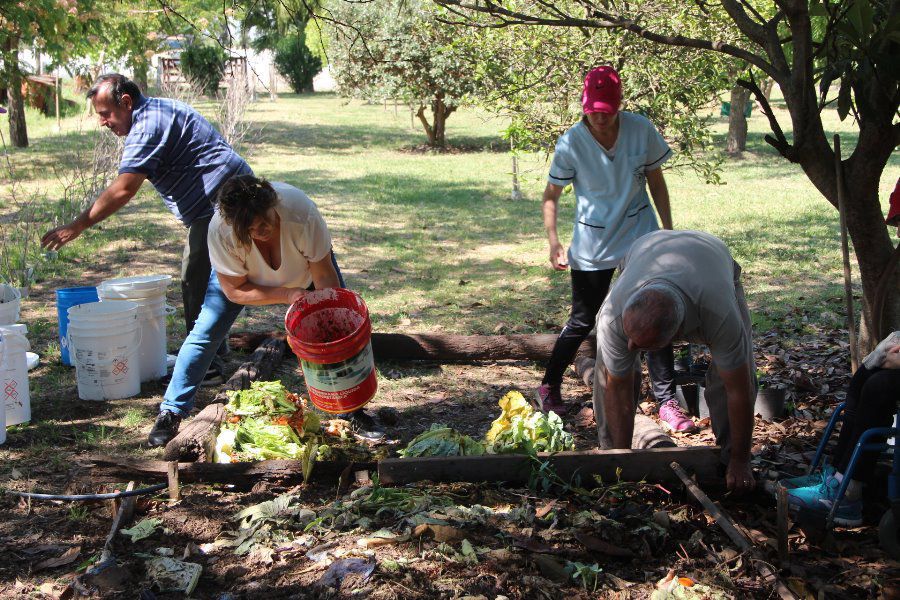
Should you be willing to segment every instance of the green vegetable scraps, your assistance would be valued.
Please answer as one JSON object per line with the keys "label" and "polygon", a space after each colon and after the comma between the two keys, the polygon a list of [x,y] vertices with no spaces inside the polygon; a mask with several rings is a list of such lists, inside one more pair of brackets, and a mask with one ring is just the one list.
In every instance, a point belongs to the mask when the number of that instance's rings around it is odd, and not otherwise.
{"label": "green vegetable scraps", "polygon": [[289,393],[280,381],[268,382],[256,381],[251,383],[250,389],[236,391],[227,391],[229,401],[225,408],[227,412],[240,416],[256,416],[264,414],[272,415],[293,414],[299,407],[288,398]]}
{"label": "green vegetable scraps", "polygon": [[328,454],[328,446],[320,447],[317,435],[321,427],[319,416],[312,411],[304,413],[302,402],[298,396],[287,391],[279,381],[271,382],[253,382],[249,389],[228,393],[229,401],[225,408],[231,416],[222,426],[216,440],[215,451],[215,461],[221,463],[275,459],[302,460],[305,480],[309,477],[315,457]]}
{"label": "green vegetable scraps", "polygon": [[432,424],[431,428],[410,441],[406,448],[397,452],[402,457],[439,456],[461,456],[482,455],[486,452],[484,446],[468,436],[462,434],[443,424]]}
{"label": "green vegetable scraps", "polygon": [[430,429],[413,439],[404,450],[397,452],[401,457],[481,455],[485,454],[555,452],[574,449],[574,440],[572,434],[564,430],[562,419],[554,412],[543,413],[535,411],[519,392],[511,390],[498,403],[502,411],[486,435],[483,444],[442,424],[433,424]]}
{"label": "green vegetable scraps", "polygon": [[550,411],[546,414],[535,411],[519,392],[511,390],[498,403],[502,411],[501,415],[494,421],[485,438],[488,453],[521,453],[554,452],[574,449],[574,440],[572,435],[564,430],[562,420],[555,412]]}

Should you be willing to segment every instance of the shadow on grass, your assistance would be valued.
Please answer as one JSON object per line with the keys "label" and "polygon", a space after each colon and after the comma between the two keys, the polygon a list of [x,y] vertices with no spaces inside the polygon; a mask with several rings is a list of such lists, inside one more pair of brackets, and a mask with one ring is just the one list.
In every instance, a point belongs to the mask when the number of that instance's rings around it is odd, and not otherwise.
{"label": "shadow on grass", "polygon": [[[328,124],[306,124],[283,121],[250,122],[251,128],[261,129],[260,146],[274,145],[284,150],[291,149],[310,149],[335,153],[362,148],[376,147],[413,153],[413,148],[418,148],[426,144],[427,138],[422,130],[413,131],[390,124],[382,126],[368,124],[352,125]],[[508,144],[498,135],[477,136],[453,135],[452,122],[448,120],[448,129],[447,142],[452,152],[483,151],[504,152],[508,150]]]}

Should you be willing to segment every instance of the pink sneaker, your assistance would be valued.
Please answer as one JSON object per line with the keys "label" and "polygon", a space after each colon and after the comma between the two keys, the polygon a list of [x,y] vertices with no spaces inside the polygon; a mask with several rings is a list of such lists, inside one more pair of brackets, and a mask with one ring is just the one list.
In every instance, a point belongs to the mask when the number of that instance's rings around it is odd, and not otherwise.
{"label": "pink sneaker", "polygon": [[681,407],[677,401],[673,399],[662,404],[659,409],[659,417],[665,427],[671,431],[685,433],[691,433],[697,431],[697,427],[691,419],[684,414]]}
{"label": "pink sneaker", "polygon": [[567,411],[567,405],[563,402],[559,386],[552,386],[548,384],[542,384],[535,392],[536,407],[543,412],[553,411],[559,415],[564,415]]}

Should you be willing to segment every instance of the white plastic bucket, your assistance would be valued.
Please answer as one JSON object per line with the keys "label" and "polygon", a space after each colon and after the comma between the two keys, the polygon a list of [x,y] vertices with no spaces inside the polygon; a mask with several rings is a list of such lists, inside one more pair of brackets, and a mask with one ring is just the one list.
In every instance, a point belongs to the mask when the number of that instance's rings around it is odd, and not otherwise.
{"label": "white plastic bucket", "polygon": [[7,284],[0,284],[0,325],[11,325],[16,323],[19,319],[20,311],[21,294],[18,288]]}
{"label": "white plastic bucket", "polygon": [[172,278],[168,275],[151,275],[144,276],[121,278],[105,280],[98,287],[98,293],[100,297],[124,299],[147,298],[165,294]]}
{"label": "white plastic bucket", "polygon": [[[6,442],[6,415],[5,404],[0,404],[0,445]],[[3,365],[5,361],[6,345],[1,339],[0,341],[0,365]]]}
{"label": "white plastic bucket", "polygon": [[10,325],[0,326],[0,345],[4,346],[0,353],[0,394],[5,410],[5,425],[10,426],[30,421],[31,416],[30,407],[30,397],[26,353],[31,348],[26,336],[28,328],[23,324]]}
{"label": "white plastic bucket", "polygon": [[140,381],[144,382],[159,379],[167,373],[167,347],[166,315],[174,312],[174,308],[166,306],[165,292],[172,277],[166,275],[147,276],[115,279],[103,281],[98,287],[98,295],[101,302],[132,302],[138,305],[138,317],[142,330],[140,347],[138,353],[140,365]]}
{"label": "white plastic bucket", "polygon": [[68,331],[70,354],[75,365],[79,397],[83,400],[107,400],[131,397],[140,393],[140,370],[137,355],[141,340],[141,326],[137,315],[138,306],[130,301],[86,303],[68,309],[69,324]]}

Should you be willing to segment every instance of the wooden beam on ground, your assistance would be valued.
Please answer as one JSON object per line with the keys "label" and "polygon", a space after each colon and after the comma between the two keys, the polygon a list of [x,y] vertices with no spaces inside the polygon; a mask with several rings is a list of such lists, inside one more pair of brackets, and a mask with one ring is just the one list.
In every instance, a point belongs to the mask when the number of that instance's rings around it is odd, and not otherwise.
{"label": "wooden beam on ground", "polygon": [[[222,464],[201,462],[182,462],[178,464],[178,475],[180,483],[213,483],[234,485],[239,490],[250,489],[259,481],[276,481],[288,484],[297,484],[303,482],[301,461],[291,460],[268,460],[264,461]],[[100,456],[88,458],[91,463],[91,480],[96,483],[120,482],[127,479],[167,481],[169,472],[169,462],[140,460]],[[345,461],[322,461],[316,463],[312,475],[312,480],[317,481],[337,480],[349,463]],[[375,463],[357,463],[353,464],[356,470],[366,469],[375,470]]]}
{"label": "wooden beam on ground", "polygon": [[[721,448],[717,447],[678,447],[638,450],[601,450],[562,452],[553,455],[540,454],[539,459],[550,463],[552,470],[564,481],[568,482],[579,476],[583,487],[594,486],[594,475],[600,476],[604,482],[643,480],[656,483],[669,483],[679,481],[669,466],[675,459],[695,473],[700,481],[721,485],[721,478],[717,472]],[[437,482],[505,482],[517,484],[527,483],[532,473],[539,465],[527,455],[506,454],[478,456],[449,457],[389,458],[378,462],[379,481],[384,484],[398,485],[427,480]]]}
{"label": "wooden beam on ground", "polygon": [[265,338],[257,347],[246,362],[241,365],[223,386],[222,390],[217,394],[212,404],[208,405],[195,417],[166,445],[163,456],[165,461],[205,461],[212,460],[215,438],[218,434],[220,425],[225,416],[224,406],[228,401],[227,392],[247,389],[253,381],[268,381],[283,359],[286,348],[285,339],[273,338]]}
{"label": "wooden beam on ground", "polygon": [[703,491],[696,482],[691,479],[679,463],[676,461],[671,463],[670,467],[691,494],[704,508],[724,532],[741,551],[750,555],[751,561],[757,570],[769,584],[773,586],[778,596],[783,600],[797,600],[797,596],[781,580],[778,575],[766,562],[761,559],[757,550],[746,536],[737,529],[729,514],[715,504]]}
{"label": "wooden beam on ground", "polygon": [[205,461],[212,460],[215,438],[218,434],[221,422],[225,419],[224,403],[215,403],[206,406],[200,413],[188,421],[175,437],[167,443],[163,455],[164,461]]}
{"label": "wooden beam on ground", "polygon": [[[376,359],[387,360],[475,361],[480,360],[548,360],[558,336],[554,334],[470,335],[376,333],[372,333],[372,347]],[[278,332],[256,333],[241,332],[232,334],[229,338],[229,344],[236,349],[253,349],[262,339],[278,337],[284,338],[284,334]],[[590,335],[581,346],[579,353],[588,356],[595,356],[595,339]]]}

